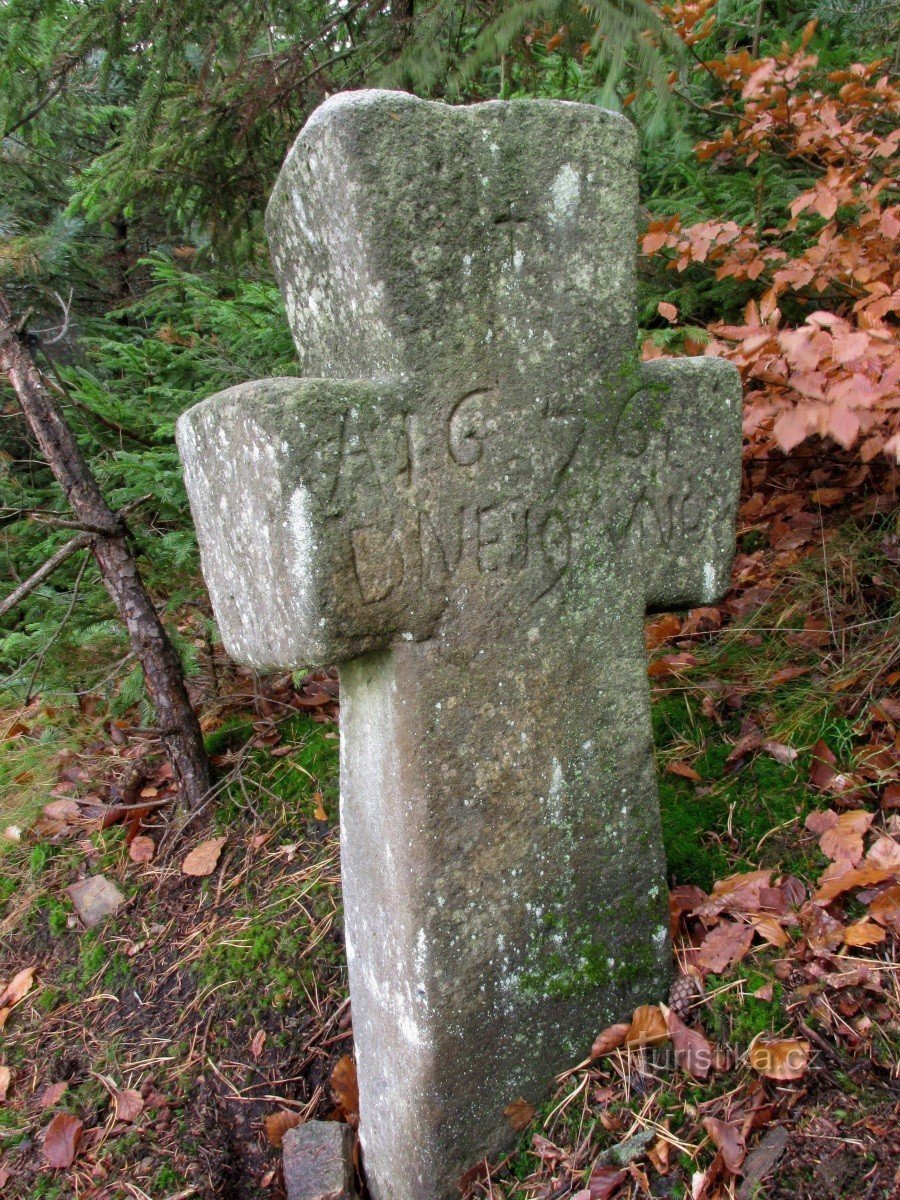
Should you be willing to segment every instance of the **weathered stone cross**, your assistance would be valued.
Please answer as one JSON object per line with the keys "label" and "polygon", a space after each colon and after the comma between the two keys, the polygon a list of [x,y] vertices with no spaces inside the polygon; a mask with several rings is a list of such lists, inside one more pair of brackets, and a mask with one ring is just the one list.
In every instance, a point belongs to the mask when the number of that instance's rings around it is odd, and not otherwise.
{"label": "weathered stone cross", "polygon": [[389,91],[338,95],[313,114],[286,161],[268,210],[268,234],[305,377],[252,382],[211,398],[181,418],[178,435],[209,588],[226,646],[235,658],[258,667],[341,664],[341,835],[346,931],[366,1170],[375,1200],[444,1200],[465,1168],[503,1148],[512,1134],[503,1109],[518,1098],[538,1099],[558,1070],[582,1057],[600,1027],[663,993],[669,968],[666,892],[651,742],[642,622],[647,608],[713,602],[728,585],[739,469],[740,391],[735,369],[713,358],[638,364],[635,354],[636,137],[626,119],[594,107],[549,101],[496,102],[458,109]]}

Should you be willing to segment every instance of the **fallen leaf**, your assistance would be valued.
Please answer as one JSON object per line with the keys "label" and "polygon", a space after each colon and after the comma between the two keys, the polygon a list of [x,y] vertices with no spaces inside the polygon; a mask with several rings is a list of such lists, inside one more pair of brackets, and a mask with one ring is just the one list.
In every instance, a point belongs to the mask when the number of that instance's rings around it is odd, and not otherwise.
{"label": "fallen leaf", "polygon": [[723,1161],[729,1173],[733,1175],[737,1174],[744,1160],[746,1152],[744,1137],[738,1125],[712,1117],[705,1117],[703,1121],[703,1125],[713,1142],[721,1153]]}
{"label": "fallen leaf", "polygon": [[817,835],[822,835],[827,831],[835,828],[838,823],[838,814],[832,808],[822,810],[814,810],[807,815],[804,824],[806,829]]}
{"label": "fallen leaf", "polygon": [[60,1081],[47,1086],[40,1098],[40,1107],[45,1110],[57,1104],[67,1089],[68,1085],[67,1081]]}
{"label": "fallen leaf", "polygon": [[628,1171],[612,1166],[605,1165],[595,1168],[591,1173],[587,1190],[591,1200],[608,1200],[619,1188],[628,1176]]}
{"label": "fallen leaf", "polygon": [[115,1120],[127,1123],[133,1123],[144,1109],[144,1101],[139,1092],[132,1089],[121,1089],[113,1088],[111,1092],[115,1107]]}
{"label": "fallen leaf", "polygon": [[880,925],[867,918],[863,918],[846,926],[843,939],[845,945],[853,947],[865,947],[878,944],[886,939],[886,932]]}
{"label": "fallen leaf", "polygon": [[153,839],[148,836],[140,835],[132,839],[129,849],[129,856],[132,861],[138,863],[148,863],[152,861],[155,854],[155,844]]}
{"label": "fallen leaf", "polygon": [[668,323],[674,323],[677,319],[678,313],[677,306],[668,302],[660,301],[657,307],[657,311]]}
{"label": "fallen leaf", "polygon": [[18,1004],[30,990],[33,984],[36,967],[28,967],[18,972],[5,987],[0,995],[0,1007],[7,1007],[11,1008]]}
{"label": "fallen leaf", "polygon": [[789,944],[790,938],[780,922],[774,916],[757,915],[752,918],[753,927],[762,939],[771,945],[782,948]]}
{"label": "fallen leaf", "polygon": [[730,922],[723,922],[711,930],[706,936],[700,946],[697,961],[697,965],[719,975],[728,967],[741,960],[747,954],[753,939],[753,926]]}
{"label": "fallen leaf", "polygon": [[892,930],[900,936],[900,885],[895,885],[879,893],[869,906],[869,917]]}
{"label": "fallen leaf", "polygon": [[11,1071],[9,1067],[5,1065],[0,1065],[0,1103],[6,1102],[9,1087],[11,1082]]}
{"label": "fallen leaf", "polygon": [[520,1097],[506,1106],[503,1111],[511,1127],[517,1132],[523,1131],[532,1121],[536,1113],[535,1107]]}
{"label": "fallen leaf", "polygon": [[647,1152],[647,1157],[659,1174],[666,1175],[669,1169],[670,1149],[670,1144],[664,1137],[660,1137]]}
{"label": "fallen leaf", "polygon": [[337,1104],[347,1116],[353,1116],[359,1112],[359,1096],[356,1067],[354,1060],[350,1055],[343,1055],[337,1061],[332,1071],[330,1082],[332,1093]]}
{"label": "fallen leaf", "polygon": [[900,844],[891,837],[882,835],[869,849],[865,858],[866,864],[879,868],[900,870]]}
{"label": "fallen leaf", "polygon": [[630,1024],[618,1023],[608,1027],[599,1034],[593,1044],[590,1057],[595,1058],[603,1056],[624,1045],[630,1029]]}
{"label": "fallen leaf", "polygon": [[665,1018],[667,1029],[672,1040],[675,1057],[679,1066],[697,1080],[706,1080],[713,1065],[713,1046],[701,1031],[689,1027],[668,1007],[661,1005]]}
{"label": "fallen leaf", "polygon": [[813,896],[813,900],[816,904],[827,905],[836,897],[844,892],[857,887],[862,887],[883,882],[893,878],[898,872],[898,868],[886,868],[865,864],[855,869],[852,869],[837,877],[828,880]]}
{"label": "fallen leaf", "polygon": [[757,1040],[751,1045],[748,1056],[751,1067],[763,1076],[779,1081],[789,1081],[801,1078],[808,1068],[810,1047],[807,1041],[799,1039],[776,1039],[768,1041]]}
{"label": "fallen leaf", "polygon": [[324,800],[321,792],[316,791],[312,798],[315,804],[314,813],[315,819],[319,821],[328,821],[328,814],[324,807]]}
{"label": "fallen leaf", "polygon": [[798,751],[787,744],[771,740],[767,740],[762,743],[762,750],[783,765],[788,765],[796,760],[798,756]]}
{"label": "fallen leaf", "polygon": [[843,941],[844,925],[834,918],[822,907],[812,902],[806,902],[800,910],[800,919],[806,939],[810,947],[815,950],[836,949]]}
{"label": "fallen leaf", "polygon": [[262,1030],[258,1030],[254,1035],[251,1044],[251,1054],[255,1061],[258,1061],[262,1053],[265,1042],[267,1037],[266,1032]]}
{"label": "fallen leaf", "polygon": [[226,835],[205,841],[197,846],[187,855],[182,864],[182,872],[187,875],[197,877],[205,877],[211,875],[218,863],[223,848],[227,840]]}
{"label": "fallen leaf", "polygon": [[79,820],[81,814],[79,806],[75,800],[62,798],[50,802],[44,806],[43,813],[48,819],[68,823]]}
{"label": "fallen leaf", "polygon": [[303,1118],[299,1113],[290,1111],[286,1109],[281,1109],[263,1118],[269,1145],[280,1149],[285,1133],[303,1123]]}
{"label": "fallen leaf", "polygon": [[66,889],[81,920],[87,928],[93,928],[115,912],[125,899],[120,890],[101,873],[81,881]]}
{"label": "fallen leaf", "polygon": [[646,1005],[636,1008],[626,1034],[625,1043],[628,1048],[635,1048],[647,1045],[655,1045],[669,1040],[669,1033],[664,1015],[659,1005]]}
{"label": "fallen leaf", "polygon": [[688,764],[682,761],[675,760],[666,765],[666,771],[670,773],[696,782],[700,782],[702,778],[698,772]]}
{"label": "fallen leaf", "polygon": [[55,1169],[65,1169],[71,1166],[74,1161],[83,1130],[83,1122],[72,1114],[63,1112],[56,1115],[49,1124],[44,1134],[43,1152],[49,1166]]}
{"label": "fallen leaf", "polygon": [[677,615],[670,613],[665,613],[647,623],[645,627],[645,646],[648,651],[655,649],[680,632],[681,628],[681,622]]}

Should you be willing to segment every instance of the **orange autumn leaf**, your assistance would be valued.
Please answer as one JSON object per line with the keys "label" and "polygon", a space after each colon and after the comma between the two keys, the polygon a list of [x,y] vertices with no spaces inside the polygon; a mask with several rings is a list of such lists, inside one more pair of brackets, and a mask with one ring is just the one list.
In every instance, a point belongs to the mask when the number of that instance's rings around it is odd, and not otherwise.
{"label": "orange autumn leaf", "polygon": [[669,1040],[669,1033],[665,1017],[659,1005],[643,1005],[634,1010],[633,1016],[625,1037],[625,1045],[629,1048],[637,1048],[649,1045],[655,1045]]}
{"label": "orange autumn leaf", "polygon": [[799,1039],[775,1039],[766,1041],[757,1039],[749,1049],[748,1056],[751,1067],[761,1075],[777,1081],[791,1081],[801,1078],[808,1068],[810,1047],[809,1042]]}
{"label": "orange autumn leaf", "polygon": [[846,926],[844,933],[844,944],[853,947],[865,947],[878,944],[886,939],[886,930],[869,918],[863,918]]}
{"label": "orange autumn leaf", "polygon": [[631,1026],[627,1023],[619,1023],[608,1027],[599,1034],[593,1044],[591,1051],[591,1058],[601,1057],[624,1045]]}

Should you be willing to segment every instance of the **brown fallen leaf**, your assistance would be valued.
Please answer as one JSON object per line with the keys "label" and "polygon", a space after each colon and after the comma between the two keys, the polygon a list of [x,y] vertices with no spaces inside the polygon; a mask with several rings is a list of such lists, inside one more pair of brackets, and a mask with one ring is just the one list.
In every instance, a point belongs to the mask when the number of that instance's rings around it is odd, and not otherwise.
{"label": "brown fallen leaf", "polygon": [[6,1065],[0,1065],[0,1103],[6,1102],[9,1087],[11,1083],[11,1069]]}
{"label": "brown fallen leaf", "polygon": [[854,888],[885,882],[900,873],[900,868],[877,867],[869,864],[864,864],[858,868],[849,870],[835,878],[830,879],[820,887],[814,895],[813,900],[816,904],[827,905],[840,894]]}
{"label": "brown fallen leaf", "polygon": [[878,944],[886,939],[886,930],[869,918],[863,918],[846,926],[843,939],[845,945],[853,947],[865,947]]}
{"label": "brown fallen leaf", "polygon": [[774,916],[762,915],[754,915],[752,919],[753,927],[758,935],[765,941],[771,945],[782,948],[788,945],[790,941],[789,936],[779,921]]}
{"label": "brown fallen leaf", "polygon": [[800,910],[800,922],[809,945],[813,950],[835,949],[840,945],[843,939],[844,925],[829,914],[823,907],[811,902],[806,902]]}
{"label": "brown fallen leaf", "polygon": [[129,849],[129,856],[132,861],[138,863],[148,863],[153,860],[155,853],[155,844],[153,839],[148,836],[140,835],[132,839]]}
{"label": "brown fallen leaf", "polygon": [[591,1051],[591,1058],[597,1058],[603,1056],[624,1045],[630,1029],[630,1024],[618,1023],[608,1027],[599,1034],[593,1044]]}
{"label": "brown fallen leaf", "polygon": [[205,877],[211,875],[218,863],[223,848],[227,840],[227,836],[222,836],[205,841],[197,846],[187,855],[182,864],[182,872],[187,875],[197,877]]}
{"label": "brown fallen leaf", "polygon": [[67,1081],[60,1081],[47,1086],[42,1094],[39,1102],[41,1109],[45,1110],[57,1104],[67,1089],[68,1085]]}
{"label": "brown fallen leaf", "polygon": [[839,819],[838,814],[835,810],[830,808],[822,810],[814,810],[807,814],[804,823],[806,829],[819,836],[836,827]]}
{"label": "brown fallen leaf", "polygon": [[753,938],[754,926],[731,922],[723,922],[711,930],[700,945],[697,960],[699,966],[716,974],[720,974],[728,967],[741,960],[749,950]]}
{"label": "brown fallen leaf", "polygon": [[673,1046],[676,1061],[680,1067],[697,1080],[706,1080],[713,1066],[714,1053],[712,1045],[701,1031],[688,1027],[673,1010],[664,1005],[660,1005]]}
{"label": "brown fallen leaf", "polygon": [[798,756],[798,751],[787,744],[772,740],[762,742],[761,749],[777,761],[783,765],[788,765],[794,762]]}
{"label": "brown fallen leaf", "polygon": [[263,1051],[267,1035],[264,1030],[258,1030],[254,1035],[251,1044],[251,1054],[255,1062],[258,1061]]}
{"label": "brown fallen leaf", "polygon": [[144,1101],[139,1092],[132,1089],[124,1089],[112,1088],[111,1093],[115,1108],[115,1120],[127,1123],[133,1123],[144,1109]]}
{"label": "brown fallen leaf", "polygon": [[702,778],[698,772],[688,764],[679,760],[670,762],[666,766],[666,771],[673,774],[695,782],[701,782]]}
{"label": "brown fallen leaf", "polygon": [[680,632],[681,624],[679,617],[671,613],[667,613],[659,616],[645,625],[645,648],[649,651],[655,649]]}
{"label": "brown fallen leaf", "polygon": [[521,1132],[531,1123],[536,1113],[535,1107],[520,1097],[506,1106],[503,1111],[507,1120],[514,1131]]}
{"label": "brown fallen leaf", "polygon": [[83,1130],[83,1122],[72,1114],[64,1112],[56,1115],[49,1124],[44,1135],[43,1152],[49,1166],[55,1169],[67,1169],[74,1162]]}
{"label": "brown fallen leaf", "polygon": [[703,1126],[722,1155],[724,1164],[730,1174],[736,1175],[744,1160],[746,1152],[744,1135],[738,1125],[712,1117],[704,1117]]}
{"label": "brown fallen leaf", "polygon": [[879,837],[869,849],[865,858],[866,864],[879,868],[894,869],[900,873],[900,844],[892,837],[884,835]]}
{"label": "brown fallen leaf", "polygon": [[314,818],[319,821],[328,821],[328,816],[327,811],[325,810],[323,797],[321,791],[316,791],[312,798],[314,802]]}
{"label": "brown fallen leaf", "polygon": [[264,1117],[264,1124],[268,1141],[270,1145],[276,1148],[281,1148],[285,1133],[303,1123],[303,1119],[299,1113],[290,1111],[286,1109],[281,1109]]}
{"label": "brown fallen leaf", "polygon": [[659,1174],[664,1175],[668,1174],[670,1162],[670,1144],[664,1137],[660,1137],[647,1152],[647,1157],[653,1166]]}
{"label": "brown fallen leaf", "polygon": [[80,881],[66,889],[80,919],[87,928],[93,928],[115,912],[124,903],[125,898],[118,888],[101,873]]}
{"label": "brown fallen leaf", "polygon": [[892,929],[894,933],[900,935],[900,885],[895,885],[879,893],[871,903],[868,911],[871,918],[888,928]]}
{"label": "brown fallen leaf", "polygon": [[748,1056],[751,1067],[763,1076],[779,1081],[789,1081],[801,1078],[808,1068],[810,1043],[800,1039],[775,1039],[770,1041],[756,1040],[750,1047]]}
{"label": "brown fallen leaf", "polygon": [[596,1168],[591,1172],[587,1190],[591,1200],[608,1200],[620,1187],[628,1177],[628,1171],[612,1166],[605,1165]]}
{"label": "brown fallen leaf", "polygon": [[62,798],[50,802],[43,807],[43,815],[50,820],[70,823],[79,820],[82,813],[78,804],[74,799]]}
{"label": "brown fallen leaf", "polygon": [[355,1116],[359,1111],[359,1093],[355,1060],[349,1055],[343,1055],[337,1060],[331,1074],[330,1083],[332,1093],[337,1105],[348,1118]]}
{"label": "brown fallen leaf", "polygon": [[630,1048],[636,1048],[648,1045],[655,1045],[669,1040],[669,1033],[665,1018],[659,1005],[644,1005],[634,1010],[633,1017],[626,1034],[625,1041],[626,1046]]}
{"label": "brown fallen leaf", "polygon": [[0,994],[0,1008],[5,1007],[11,1008],[18,1004],[30,990],[33,984],[36,967],[29,967],[21,970],[13,977]]}

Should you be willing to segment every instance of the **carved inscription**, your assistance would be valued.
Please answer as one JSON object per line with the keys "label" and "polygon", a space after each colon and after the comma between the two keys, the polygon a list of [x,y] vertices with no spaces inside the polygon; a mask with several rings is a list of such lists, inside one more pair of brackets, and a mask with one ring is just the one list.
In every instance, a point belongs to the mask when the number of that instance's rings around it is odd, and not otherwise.
{"label": "carved inscription", "polygon": [[414,415],[390,417],[374,426],[354,410],[342,415],[338,432],[324,457],[331,463],[331,480],[324,486],[329,518],[344,521],[350,516],[349,549],[359,599],[367,606],[393,602],[399,590],[419,589],[445,597],[453,581],[462,571],[497,580],[500,585],[520,579],[523,593],[535,600],[549,591],[568,569],[573,541],[564,516],[554,501],[559,482],[574,453],[582,427],[580,421],[550,416],[540,405],[509,411],[495,388],[469,392],[448,408],[444,425],[425,429]]}

